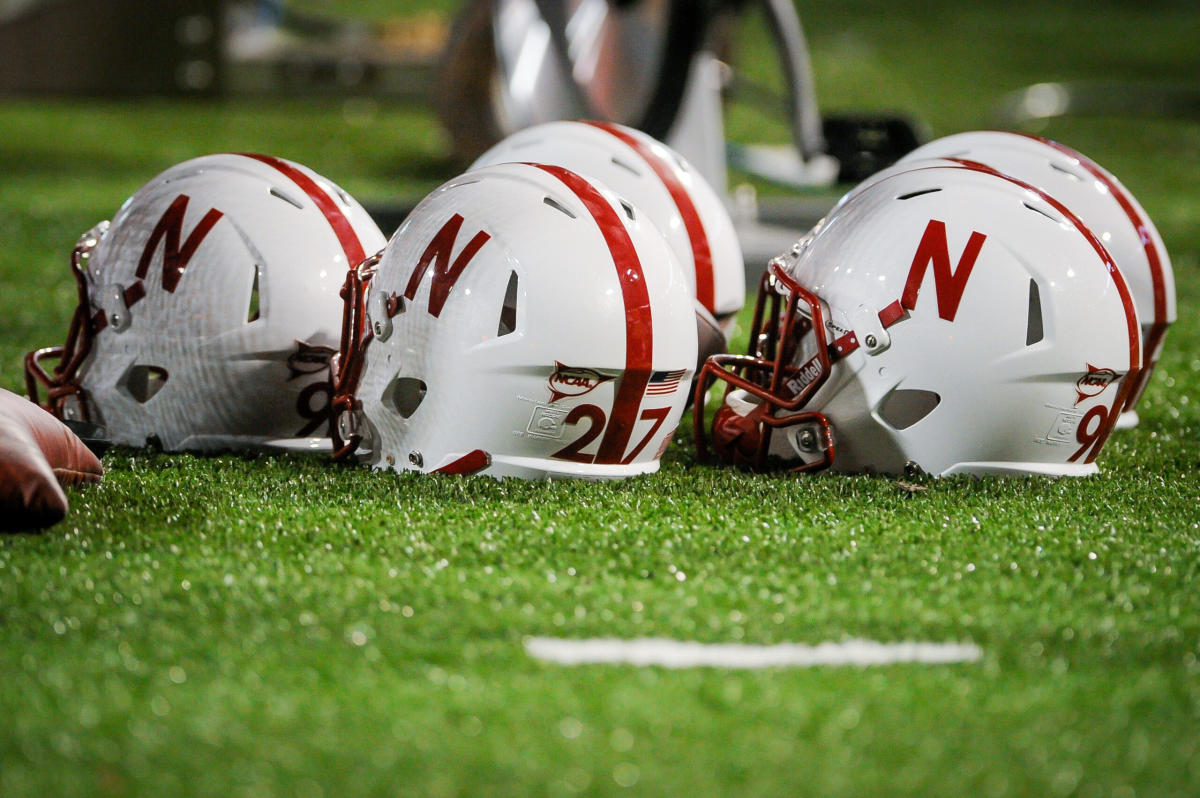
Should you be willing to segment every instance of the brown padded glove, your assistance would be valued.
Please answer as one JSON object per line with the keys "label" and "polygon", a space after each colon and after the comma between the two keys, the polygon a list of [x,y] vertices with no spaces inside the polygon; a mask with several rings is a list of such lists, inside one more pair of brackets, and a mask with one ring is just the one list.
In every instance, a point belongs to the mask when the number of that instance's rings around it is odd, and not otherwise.
{"label": "brown padded glove", "polygon": [[694,306],[696,317],[698,345],[698,356],[696,370],[697,376],[709,356],[726,353],[728,349],[728,343],[724,333],[713,316],[697,301]]}
{"label": "brown padded glove", "polygon": [[56,418],[22,396],[0,388],[0,530],[9,531],[44,528],[59,522],[67,514],[68,502],[62,486],[99,482],[104,471],[101,463],[76,435]]}
{"label": "brown padded glove", "polygon": [[[694,304],[696,319],[698,346],[698,356],[693,380],[699,380],[704,365],[709,356],[728,352],[728,342],[718,323],[709,311],[697,300]],[[692,406],[694,399],[695,382],[689,390],[688,398],[685,403],[685,409]]]}

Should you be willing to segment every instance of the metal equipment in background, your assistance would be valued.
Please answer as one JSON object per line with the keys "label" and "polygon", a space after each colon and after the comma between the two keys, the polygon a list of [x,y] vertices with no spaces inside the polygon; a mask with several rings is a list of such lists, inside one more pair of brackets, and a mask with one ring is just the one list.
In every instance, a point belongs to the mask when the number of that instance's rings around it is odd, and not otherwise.
{"label": "metal equipment in background", "polygon": [[[907,118],[883,116],[821,117],[805,37],[793,0],[463,0],[449,27],[438,13],[371,24],[302,13],[281,0],[29,0],[0,0],[0,94],[63,94],[85,96],[289,96],[366,97],[378,102],[432,102],[463,164],[508,134],[529,125],[559,119],[590,118],[625,123],[665,141],[687,158],[729,202],[748,263],[758,265],[787,247],[829,208],[831,192],[799,191],[786,197],[760,200],[750,181],[729,179],[733,172],[798,190],[859,181],[918,145],[917,129]],[[771,88],[753,80],[741,65],[736,36],[756,12],[764,23],[774,49]],[[728,110],[747,106],[789,132],[773,144],[730,140]],[[400,198],[372,212],[386,228],[403,218],[414,198]]]}
{"label": "metal equipment in background", "polygon": [[1002,100],[997,116],[1003,125],[1021,127],[1039,124],[1056,117],[1067,116],[1099,116],[1176,118],[1183,119],[1200,117],[1200,90],[1194,83],[1122,83],[1107,81],[1078,81],[1065,83],[1055,82],[1037,83],[1010,93]]}
{"label": "metal equipment in background", "polygon": [[[474,0],[461,7],[444,54],[438,109],[459,156],[466,161],[510,133],[527,126],[558,119],[592,118],[632,125],[664,141],[687,158],[729,202],[748,264],[760,264],[787,247],[825,212],[831,199],[812,195],[761,203],[749,182],[731,187],[731,170],[790,188],[810,189],[859,180],[894,161],[921,143],[914,124],[902,117],[868,116],[821,118],[805,37],[793,0]],[[739,68],[735,38],[737,27],[752,10],[760,13],[769,31],[784,89],[782,94],[755,84]],[[791,140],[782,144],[733,141],[726,134],[725,109],[729,103],[749,101],[786,118]]]}
{"label": "metal equipment in background", "polygon": [[102,97],[176,96],[284,96],[370,97],[393,102],[426,102],[433,91],[447,26],[439,13],[417,15],[376,25],[302,13],[277,0],[69,0],[0,0],[0,95],[52,95]]}
{"label": "metal equipment in background", "polygon": [[0,11],[0,94],[56,94],[112,97],[148,94],[210,96],[218,91],[222,81],[223,60],[221,56],[222,25],[221,0],[93,0],[58,0],[54,2],[9,2]]}

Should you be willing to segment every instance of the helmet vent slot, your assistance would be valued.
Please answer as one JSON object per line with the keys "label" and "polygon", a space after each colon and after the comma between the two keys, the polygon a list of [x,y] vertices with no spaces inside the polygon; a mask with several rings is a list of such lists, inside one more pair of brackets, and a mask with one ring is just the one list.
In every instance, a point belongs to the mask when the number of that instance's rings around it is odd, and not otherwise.
{"label": "helmet vent slot", "polygon": [[632,205],[625,200],[621,199],[619,202],[629,220],[632,221],[636,221],[635,211]]}
{"label": "helmet vent slot", "polygon": [[427,388],[423,380],[411,377],[396,377],[385,391],[382,398],[384,404],[391,407],[404,419],[410,418],[417,410],[425,397]]}
{"label": "helmet vent slot", "polygon": [[126,373],[121,381],[120,386],[125,392],[139,403],[144,404],[154,397],[164,386],[168,378],[168,372],[163,368],[151,365],[134,365]]}
{"label": "helmet vent slot", "polygon": [[248,305],[247,311],[246,322],[251,323],[258,320],[260,316],[260,288],[259,271],[256,265],[254,269],[254,273]]}
{"label": "helmet vent slot", "polygon": [[497,337],[502,337],[515,332],[517,316],[518,276],[516,272],[512,270],[507,286],[504,300],[501,310],[497,332]]}
{"label": "helmet vent slot", "polygon": [[573,219],[577,218],[575,213],[568,208],[551,197],[547,196],[542,201],[549,206]]}
{"label": "helmet vent slot", "polygon": [[1026,346],[1030,346],[1039,342],[1044,338],[1043,319],[1040,298],[1040,290],[1035,280],[1031,279],[1029,285],[1027,330],[1026,339]]}
{"label": "helmet vent slot", "polygon": [[611,161],[614,165],[631,173],[636,176],[641,177],[642,173],[633,165],[625,161],[614,156],[615,157],[611,157]]}
{"label": "helmet vent slot", "polygon": [[934,392],[925,390],[897,389],[887,395],[881,403],[878,413],[882,420],[896,430],[907,429],[920,421],[935,409],[940,402],[940,396]]}
{"label": "helmet vent slot", "polygon": [[274,187],[271,187],[269,194],[293,206],[298,209],[303,209],[303,204],[298,200]]}
{"label": "helmet vent slot", "polygon": [[1079,182],[1086,182],[1087,177],[1051,161],[1050,167],[1055,170]]}
{"label": "helmet vent slot", "polygon": [[1022,204],[1029,210],[1044,216],[1048,219],[1057,224],[1061,224],[1062,220],[1052,215],[1045,209],[1026,202]]}
{"label": "helmet vent slot", "polygon": [[935,187],[931,188],[914,191],[897,197],[898,200],[909,200],[924,195],[939,192],[943,189]]}

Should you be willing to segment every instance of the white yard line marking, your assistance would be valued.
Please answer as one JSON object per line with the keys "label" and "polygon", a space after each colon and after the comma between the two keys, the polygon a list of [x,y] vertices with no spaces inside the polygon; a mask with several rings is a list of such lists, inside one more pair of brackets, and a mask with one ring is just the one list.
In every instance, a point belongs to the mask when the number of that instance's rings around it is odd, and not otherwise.
{"label": "white yard line marking", "polygon": [[726,644],[708,644],[659,638],[622,639],[564,639],[533,637],[525,639],[525,650],[533,657],[565,665],[604,663],[675,668],[710,667],[753,669],[774,667],[867,666],[909,662],[935,664],[978,661],[983,651],[975,644],[913,642],[883,643],[866,640],[850,640],[838,643],[828,642],[813,646],[797,644],[760,645]]}

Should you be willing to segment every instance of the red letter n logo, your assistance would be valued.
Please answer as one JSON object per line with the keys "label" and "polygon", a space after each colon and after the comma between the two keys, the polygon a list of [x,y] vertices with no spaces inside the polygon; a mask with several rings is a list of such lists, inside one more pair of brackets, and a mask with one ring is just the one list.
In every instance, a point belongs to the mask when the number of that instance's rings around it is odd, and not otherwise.
{"label": "red letter n logo", "polygon": [[144,280],[155,252],[165,235],[162,278],[163,288],[169,293],[173,293],[185,269],[199,246],[223,213],[215,209],[208,211],[180,247],[181,231],[189,200],[189,196],[180,194],[171,204],[156,225],[143,251],[136,273],[139,280]]}
{"label": "red letter n logo", "polygon": [[482,230],[473,237],[455,260],[450,264],[450,256],[464,218],[455,213],[436,234],[425,250],[411,276],[404,293],[407,299],[412,300],[431,262],[434,266],[428,308],[430,314],[436,318],[440,313],[448,296],[464,269],[491,236]]}
{"label": "red letter n logo", "polygon": [[954,320],[968,279],[974,266],[986,236],[978,232],[972,233],[956,267],[952,271],[945,222],[932,220],[928,224],[917,249],[905,285],[901,300],[902,307],[910,311],[915,309],[917,295],[929,266],[932,262],[939,316],[948,321]]}

